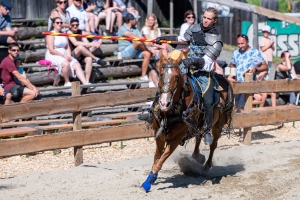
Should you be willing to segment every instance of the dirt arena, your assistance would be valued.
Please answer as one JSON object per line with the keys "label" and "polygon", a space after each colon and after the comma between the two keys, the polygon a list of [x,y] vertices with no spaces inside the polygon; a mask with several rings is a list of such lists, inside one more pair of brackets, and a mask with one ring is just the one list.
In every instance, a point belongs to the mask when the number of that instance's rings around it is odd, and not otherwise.
{"label": "dirt arena", "polygon": [[[107,144],[86,146],[84,152],[84,164],[78,167],[73,167],[73,148],[63,150],[54,156],[52,150],[27,157],[23,156],[17,156],[0,159],[0,193],[1,199],[70,199],[74,200],[81,199],[205,199],[300,199],[300,135],[299,130],[300,122],[296,122],[295,129],[291,123],[285,123],[283,127],[273,126],[257,127],[253,128],[253,137],[252,146],[246,146],[240,143],[238,135],[233,135],[229,138],[224,135],[219,141],[219,146],[216,151],[213,161],[214,166],[207,177],[200,174],[202,168],[189,157],[194,144],[191,140],[186,147],[179,147],[173,155],[168,159],[160,173],[158,179],[149,193],[145,193],[140,186],[146,178],[151,168],[155,147],[154,138],[125,141],[125,148],[121,150],[118,141],[111,146]],[[201,143],[202,154],[208,155],[208,148]],[[182,169],[189,172],[187,176]]]}

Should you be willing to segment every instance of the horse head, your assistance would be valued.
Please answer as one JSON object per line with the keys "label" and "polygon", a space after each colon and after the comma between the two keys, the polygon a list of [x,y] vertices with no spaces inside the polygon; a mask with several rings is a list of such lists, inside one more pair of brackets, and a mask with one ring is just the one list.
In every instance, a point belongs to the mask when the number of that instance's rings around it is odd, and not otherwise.
{"label": "horse head", "polygon": [[179,66],[181,62],[183,53],[181,52],[178,57],[177,59],[172,59],[174,58],[168,57],[169,58],[164,57],[162,53],[160,53],[160,59],[157,64],[158,70],[160,74],[159,81],[159,100],[160,110],[164,112],[166,112],[170,110],[174,104],[178,102],[180,99],[180,94],[184,83],[184,79],[180,69]]}

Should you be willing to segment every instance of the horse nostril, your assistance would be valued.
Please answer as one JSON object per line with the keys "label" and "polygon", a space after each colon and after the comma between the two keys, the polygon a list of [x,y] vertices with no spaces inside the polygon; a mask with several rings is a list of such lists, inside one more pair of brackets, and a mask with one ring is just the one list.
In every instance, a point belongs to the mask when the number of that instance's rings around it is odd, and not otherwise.
{"label": "horse nostril", "polygon": [[166,107],[169,107],[171,102],[168,102]]}

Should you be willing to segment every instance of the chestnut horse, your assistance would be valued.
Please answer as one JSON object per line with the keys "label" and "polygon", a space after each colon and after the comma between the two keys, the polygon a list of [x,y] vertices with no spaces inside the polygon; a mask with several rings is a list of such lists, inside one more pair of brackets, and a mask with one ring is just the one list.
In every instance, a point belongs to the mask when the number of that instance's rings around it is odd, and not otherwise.
{"label": "chestnut horse", "polygon": [[[200,153],[200,144],[203,133],[203,119],[202,102],[197,100],[196,93],[191,85],[191,80],[189,80],[189,76],[184,76],[179,68],[183,55],[182,51],[177,59],[165,58],[161,53],[160,58],[157,64],[157,68],[160,74],[159,82],[158,95],[154,103],[151,120],[148,121],[156,134],[156,151],[154,157],[154,162],[152,166],[152,170],[149,174],[146,180],[141,187],[147,192],[150,190],[151,186],[156,180],[164,162],[173,152],[182,141],[186,138],[196,137],[195,147],[192,156],[198,163],[203,164],[205,160],[205,156]],[[212,165],[213,153],[217,146],[217,142],[221,135],[222,130],[225,125],[230,129],[231,117],[231,112],[233,108],[233,92],[227,80],[222,76],[215,74],[220,86],[224,89],[220,92],[216,92],[220,95],[217,96],[218,103],[214,108],[214,114],[212,131],[213,137],[213,142],[210,146],[210,151],[209,156],[203,168],[208,172]]]}

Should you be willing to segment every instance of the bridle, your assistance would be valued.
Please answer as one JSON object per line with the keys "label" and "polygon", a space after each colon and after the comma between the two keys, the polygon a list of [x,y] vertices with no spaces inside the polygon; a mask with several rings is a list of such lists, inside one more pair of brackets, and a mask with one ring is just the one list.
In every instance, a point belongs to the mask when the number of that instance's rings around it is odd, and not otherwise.
{"label": "bridle", "polygon": [[[176,83],[174,90],[171,89],[169,79],[169,74],[168,70],[165,70],[165,73],[163,75],[163,85],[161,89],[160,87],[160,92],[162,93],[166,93],[166,94],[170,92],[171,94],[170,103],[167,107],[167,111],[168,110],[173,106],[173,100],[175,93],[176,93],[179,82],[179,75],[176,75],[175,79]],[[179,66],[176,66],[172,65],[169,62],[165,65],[161,68],[168,69],[174,68],[179,69]]]}

